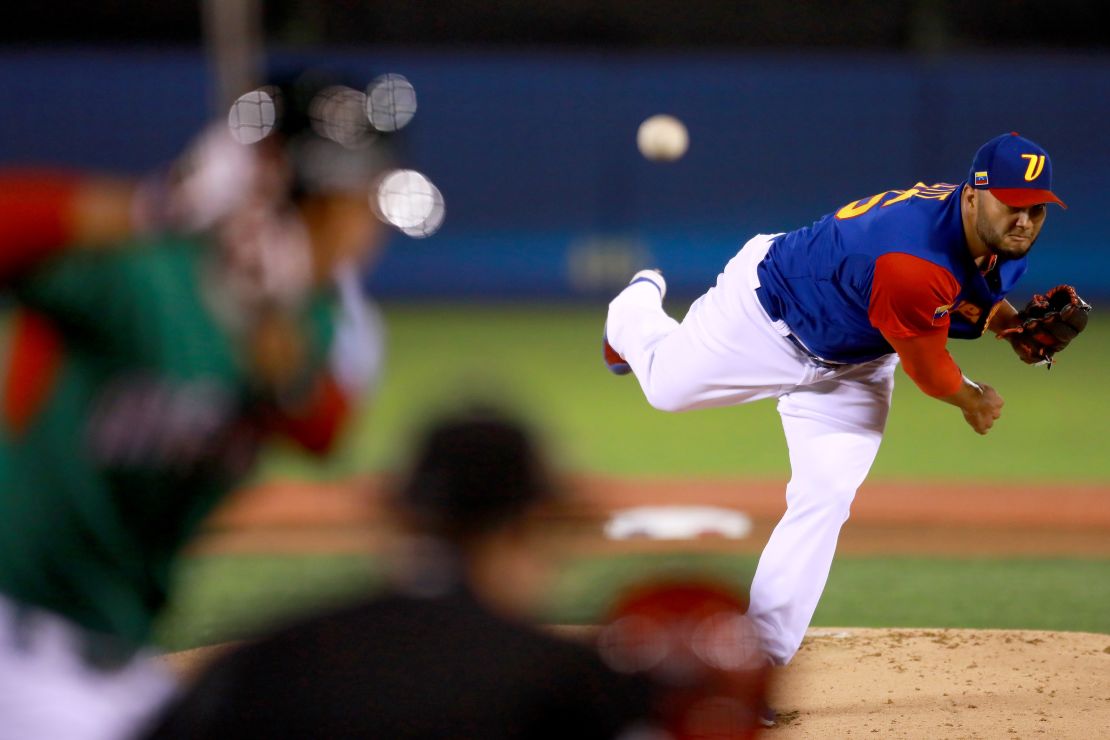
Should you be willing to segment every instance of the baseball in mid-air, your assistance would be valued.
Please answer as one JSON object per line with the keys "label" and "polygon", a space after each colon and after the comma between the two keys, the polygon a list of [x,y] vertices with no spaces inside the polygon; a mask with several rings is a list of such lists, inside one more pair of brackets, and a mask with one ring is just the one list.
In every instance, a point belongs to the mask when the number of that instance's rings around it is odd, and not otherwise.
{"label": "baseball in mid-air", "polygon": [[668,114],[657,114],[648,118],[641,123],[637,133],[637,146],[644,157],[653,161],[673,161],[682,157],[688,148],[689,138],[686,126],[678,119]]}

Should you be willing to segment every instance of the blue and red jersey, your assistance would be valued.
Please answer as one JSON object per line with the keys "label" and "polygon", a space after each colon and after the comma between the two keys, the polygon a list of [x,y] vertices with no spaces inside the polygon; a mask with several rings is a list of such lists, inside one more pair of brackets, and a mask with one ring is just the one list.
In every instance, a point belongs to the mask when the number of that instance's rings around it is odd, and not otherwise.
{"label": "blue and red jersey", "polygon": [[816,356],[833,362],[856,363],[872,360],[896,351],[890,342],[928,336],[966,338],[982,336],[993,310],[1026,270],[1026,259],[996,260],[982,270],[972,259],[964,234],[960,203],[961,185],[919,183],[910,189],[886,191],[848,204],[807,227],[778,236],[759,268],[759,300],[772,319],[784,321],[798,340]]}

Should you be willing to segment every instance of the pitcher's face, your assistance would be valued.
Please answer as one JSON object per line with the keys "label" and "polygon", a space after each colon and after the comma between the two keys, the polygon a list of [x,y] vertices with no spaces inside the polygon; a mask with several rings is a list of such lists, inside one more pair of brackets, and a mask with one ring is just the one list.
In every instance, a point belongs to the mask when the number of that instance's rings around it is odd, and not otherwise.
{"label": "pitcher's face", "polygon": [[1047,207],[1044,203],[1020,208],[1006,205],[999,200],[987,190],[975,190],[975,225],[976,233],[991,253],[1005,259],[1017,259],[1026,255],[1038,237],[1046,217]]}

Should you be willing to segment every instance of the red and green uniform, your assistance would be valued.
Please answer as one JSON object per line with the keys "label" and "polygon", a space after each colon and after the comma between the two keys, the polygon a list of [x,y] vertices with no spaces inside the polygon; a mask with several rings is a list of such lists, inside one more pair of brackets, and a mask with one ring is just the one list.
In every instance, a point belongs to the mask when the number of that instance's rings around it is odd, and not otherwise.
{"label": "red and green uniform", "polygon": [[[0,423],[0,593],[15,601],[56,612],[93,631],[117,635],[139,644],[147,639],[154,615],[164,603],[173,559],[207,513],[249,470],[260,438],[279,426],[296,436],[298,424],[282,421],[273,404],[252,386],[242,338],[222,324],[206,297],[209,246],[184,239],[166,239],[90,251],[68,250],[38,261],[21,257],[20,270],[5,272],[7,326],[0,350],[0,376],[3,392]],[[329,344],[332,336],[332,300],[323,294],[309,303],[299,319],[309,346],[309,365],[303,368],[305,396],[327,398],[330,416],[323,425],[310,404],[305,414],[319,447],[336,425],[334,397],[324,392]]]}

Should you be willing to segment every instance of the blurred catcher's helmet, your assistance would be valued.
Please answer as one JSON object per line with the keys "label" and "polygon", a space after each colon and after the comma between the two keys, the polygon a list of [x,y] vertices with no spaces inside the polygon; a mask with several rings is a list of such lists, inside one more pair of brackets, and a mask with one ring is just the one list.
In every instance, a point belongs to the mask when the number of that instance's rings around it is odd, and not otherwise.
{"label": "blurred catcher's helmet", "polygon": [[620,672],[646,675],[657,687],[659,697],[656,708],[659,736],[679,740],[755,737],[761,728],[759,713],[765,705],[771,670],[754,623],[746,616],[747,601],[724,587],[704,581],[670,581],[636,587],[617,602],[599,636],[599,647],[606,662]]}

